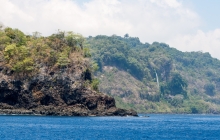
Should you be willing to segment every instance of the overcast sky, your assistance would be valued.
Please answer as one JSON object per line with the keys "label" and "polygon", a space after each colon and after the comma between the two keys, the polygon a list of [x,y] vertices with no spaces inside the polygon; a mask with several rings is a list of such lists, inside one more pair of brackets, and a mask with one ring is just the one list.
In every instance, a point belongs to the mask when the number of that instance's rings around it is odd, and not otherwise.
{"label": "overcast sky", "polygon": [[86,37],[90,35],[92,36],[101,35],[112,35],[114,34],[122,36],[127,33],[133,37],[138,37],[144,43],[146,42],[151,43],[155,41],[169,44],[170,46],[182,51],[198,51],[209,52],[214,57],[220,59],[220,7],[220,0],[0,0],[0,22],[7,26],[20,29],[27,34],[31,34],[35,31],[41,32],[45,36],[55,33],[58,29],[68,31],[73,31],[81,34]]}

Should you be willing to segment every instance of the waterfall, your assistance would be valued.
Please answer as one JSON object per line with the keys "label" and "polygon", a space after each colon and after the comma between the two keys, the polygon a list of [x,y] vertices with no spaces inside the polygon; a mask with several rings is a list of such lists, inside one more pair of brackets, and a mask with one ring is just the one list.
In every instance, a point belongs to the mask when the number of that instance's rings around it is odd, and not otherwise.
{"label": "waterfall", "polygon": [[156,72],[156,69],[155,71],[157,83],[158,88],[160,88],[159,85],[159,81],[158,76]]}

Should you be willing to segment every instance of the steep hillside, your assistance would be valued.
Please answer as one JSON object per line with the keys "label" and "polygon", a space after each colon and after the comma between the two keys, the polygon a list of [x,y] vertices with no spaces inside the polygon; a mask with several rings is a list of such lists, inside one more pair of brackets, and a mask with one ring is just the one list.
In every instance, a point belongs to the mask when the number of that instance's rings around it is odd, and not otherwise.
{"label": "steep hillside", "polygon": [[116,108],[114,98],[97,91],[98,81],[92,77],[92,73],[94,70],[91,62],[89,58],[90,55],[87,48],[84,48],[84,39],[81,35],[70,32],[59,32],[48,37],[43,37],[37,32],[32,35],[26,35],[18,29],[7,28],[1,29],[0,27],[0,114],[37,114],[44,115],[79,116],[113,116],[117,115],[122,116],[130,115],[134,116],[138,115],[135,111]]}
{"label": "steep hillside", "polygon": [[115,97],[117,101],[117,105],[129,108],[134,108],[140,112],[158,112],[191,113],[220,113],[220,61],[211,57],[209,53],[195,52],[182,52],[170,47],[168,44],[155,42],[151,44],[147,43],[144,44],[140,42],[138,38],[126,36],[124,38],[116,35],[110,36],[103,36],[99,35],[99,36],[87,38],[87,45],[90,47],[93,60],[97,62],[99,70],[96,74],[100,81],[100,91],[104,92]]}

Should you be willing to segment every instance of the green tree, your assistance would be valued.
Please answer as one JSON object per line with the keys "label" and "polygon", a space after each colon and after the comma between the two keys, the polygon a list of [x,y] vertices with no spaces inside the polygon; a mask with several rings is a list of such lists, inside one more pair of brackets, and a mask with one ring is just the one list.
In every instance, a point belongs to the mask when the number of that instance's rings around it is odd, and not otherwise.
{"label": "green tree", "polygon": [[99,81],[96,77],[94,80],[93,78],[91,85],[94,90],[98,91],[98,86],[100,82]]}
{"label": "green tree", "polygon": [[23,74],[26,73],[26,74],[33,71],[34,69],[34,62],[32,58],[28,57],[28,58],[23,59],[25,60],[18,61],[13,65],[12,70],[13,70],[18,73],[22,72]]}
{"label": "green tree", "polygon": [[91,57],[90,49],[88,48],[83,48],[83,53],[84,57]]}
{"label": "green tree", "polygon": [[213,96],[217,93],[215,93],[215,88],[214,84],[210,83],[204,85],[205,93],[211,96]]}
{"label": "green tree", "polygon": [[26,41],[27,41],[26,37],[24,33],[17,29],[7,28],[5,28],[5,32],[8,37],[11,38],[12,42],[12,43],[16,43],[16,46],[19,46],[26,45]]}
{"label": "green tree", "polygon": [[9,61],[11,57],[15,55],[16,51],[16,44],[10,44],[12,45],[8,45],[4,50],[4,56],[7,61]]}
{"label": "green tree", "polygon": [[171,80],[168,84],[168,88],[169,88],[171,94],[173,95],[180,94],[184,94],[182,95],[186,96],[186,90],[185,90],[188,86],[187,82],[183,78],[179,73],[174,73]]}
{"label": "green tree", "polygon": [[0,30],[0,51],[2,51],[3,50],[5,46],[10,44],[11,40],[5,33],[5,32]]}
{"label": "green tree", "polygon": [[71,62],[70,61],[67,54],[63,53],[61,53],[58,58],[57,63],[57,65],[61,68],[65,68],[63,67],[69,66],[67,65]]}
{"label": "green tree", "polygon": [[72,32],[67,32],[65,36],[66,42],[67,40],[67,45],[73,49],[71,50],[75,49],[75,47],[79,46],[82,50],[83,48],[83,44],[84,40],[85,40],[83,36],[79,34],[75,34]]}
{"label": "green tree", "polygon": [[127,32],[124,36],[124,38],[128,38],[129,36],[129,34]]}

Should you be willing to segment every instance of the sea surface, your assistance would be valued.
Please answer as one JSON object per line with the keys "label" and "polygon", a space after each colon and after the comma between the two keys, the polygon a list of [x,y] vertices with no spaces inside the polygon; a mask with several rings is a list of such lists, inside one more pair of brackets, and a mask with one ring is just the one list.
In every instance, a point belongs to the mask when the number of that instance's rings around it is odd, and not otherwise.
{"label": "sea surface", "polygon": [[0,115],[0,140],[82,140],[91,140],[95,139],[100,140],[143,140],[147,139],[158,140],[182,140],[220,140],[220,115],[174,115],[152,114],[146,114],[150,117],[144,117],[144,114],[139,114],[140,117],[59,117],[37,116],[16,116]]}

